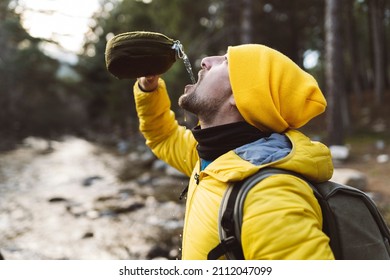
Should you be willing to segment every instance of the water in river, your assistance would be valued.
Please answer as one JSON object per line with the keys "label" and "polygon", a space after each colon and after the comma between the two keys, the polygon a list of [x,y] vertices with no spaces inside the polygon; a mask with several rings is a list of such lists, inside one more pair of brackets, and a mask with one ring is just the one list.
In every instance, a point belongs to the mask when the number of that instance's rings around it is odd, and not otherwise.
{"label": "water in river", "polygon": [[0,251],[6,259],[144,259],[163,258],[174,259],[180,257],[180,237],[184,212],[184,204],[177,199],[187,180],[181,176],[165,176],[166,167],[146,152],[135,152],[123,155],[105,149],[79,138],[69,137],[61,141],[53,142],[48,147],[46,141],[29,137],[19,149],[0,154]]}

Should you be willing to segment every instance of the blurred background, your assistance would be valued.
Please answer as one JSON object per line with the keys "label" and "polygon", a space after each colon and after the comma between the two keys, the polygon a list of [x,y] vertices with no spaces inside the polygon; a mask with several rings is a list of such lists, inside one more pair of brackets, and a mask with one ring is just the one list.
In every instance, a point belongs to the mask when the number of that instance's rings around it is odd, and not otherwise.
{"label": "blurred background", "polygon": [[[132,94],[133,80],[118,80],[107,72],[104,59],[106,41],[119,33],[141,30],[160,32],[182,43],[195,72],[199,70],[200,60],[207,55],[225,54],[227,46],[245,43],[265,44],[285,54],[316,78],[328,101],[328,110],[301,130],[334,148],[336,168],[354,172],[362,177],[364,190],[370,192],[383,211],[386,219],[390,221],[390,165],[389,161],[390,81],[390,0],[297,0],[293,1],[271,0],[43,0],[0,0],[0,252],[8,259],[122,259],[179,258],[181,221],[183,216],[183,203],[177,199],[187,180],[154,158],[147,149],[139,132]],[[172,101],[173,108],[182,124],[191,127],[195,121],[177,106],[177,100],[190,80],[183,63],[179,60],[164,76]]]}

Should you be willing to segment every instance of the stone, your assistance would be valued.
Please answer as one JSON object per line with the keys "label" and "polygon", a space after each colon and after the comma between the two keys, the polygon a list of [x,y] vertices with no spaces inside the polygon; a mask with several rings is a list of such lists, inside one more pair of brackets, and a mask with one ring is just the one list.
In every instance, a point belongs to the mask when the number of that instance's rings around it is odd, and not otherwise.
{"label": "stone", "polygon": [[366,175],[359,171],[353,169],[347,168],[338,168],[334,170],[334,173],[331,179],[331,180],[336,182],[354,187],[363,191],[367,191],[367,186],[368,184]]}
{"label": "stone", "polygon": [[350,150],[347,146],[337,145],[331,145],[333,146],[329,146],[330,151],[333,159],[335,160],[344,161],[348,159],[350,154]]}
{"label": "stone", "polygon": [[389,155],[385,154],[380,154],[382,155],[378,155],[376,159],[377,159],[377,162],[381,164],[389,162]]}

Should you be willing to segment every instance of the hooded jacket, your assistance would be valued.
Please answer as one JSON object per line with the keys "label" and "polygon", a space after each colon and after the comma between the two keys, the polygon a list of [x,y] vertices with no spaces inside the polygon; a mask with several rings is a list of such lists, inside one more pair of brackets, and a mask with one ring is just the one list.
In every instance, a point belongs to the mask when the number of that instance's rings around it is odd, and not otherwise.
{"label": "hooded jacket", "polygon": [[[219,243],[218,228],[218,214],[221,201],[228,184],[241,180],[255,173],[262,168],[270,166],[295,171],[316,182],[327,181],[332,175],[333,167],[329,150],[324,144],[312,141],[297,130],[287,129],[290,125],[278,121],[279,132],[225,153],[207,166],[204,170],[200,171],[200,160],[196,149],[197,143],[190,130],[178,124],[173,113],[170,109],[170,102],[164,81],[160,78],[158,87],[154,92],[141,92],[137,83],[134,86],[134,95],[140,123],[140,129],[146,139],[146,143],[156,156],[190,177],[183,233],[182,259],[206,260],[208,252]],[[322,217],[320,207],[310,187],[303,181],[295,177],[284,175],[275,175],[262,181],[251,190],[245,201],[242,231],[242,242],[245,259],[334,259],[333,254],[329,246],[329,239],[322,231]],[[247,121],[254,125],[252,120]]]}

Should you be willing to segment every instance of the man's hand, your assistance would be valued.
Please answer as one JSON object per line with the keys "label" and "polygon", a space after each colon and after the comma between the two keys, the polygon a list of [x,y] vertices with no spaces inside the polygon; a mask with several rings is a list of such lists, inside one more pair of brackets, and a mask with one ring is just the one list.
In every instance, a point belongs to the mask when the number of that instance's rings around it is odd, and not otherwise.
{"label": "man's hand", "polygon": [[150,92],[153,91],[158,87],[158,83],[159,75],[157,75],[153,76],[141,77],[136,80],[138,80],[138,84],[141,90],[146,92]]}

